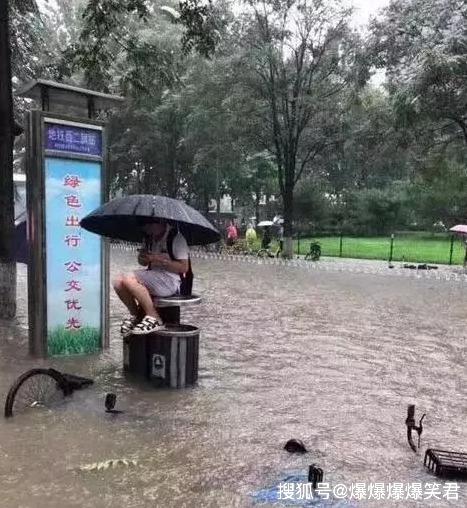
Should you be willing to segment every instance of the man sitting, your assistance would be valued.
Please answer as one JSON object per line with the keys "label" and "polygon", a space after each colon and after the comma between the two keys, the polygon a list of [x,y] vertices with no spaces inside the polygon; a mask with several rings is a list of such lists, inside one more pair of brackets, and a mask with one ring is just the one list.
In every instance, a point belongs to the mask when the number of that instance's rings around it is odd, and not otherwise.
{"label": "man sitting", "polygon": [[[150,333],[159,329],[163,328],[163,323],[153,304],[153,297],[166,297],[171,296],[179,292],[181,280],[180,275],[189,271],[189,250],[186,240],[180,232],[175,230],[165,221],[150,221],[143,227],[145,234],[142,247],[138,252],[138,263],[148,268],[143,270],[137,270],[130,274],[120,276],[113,282],[113,286],[120,299],[128,309],[130,316],[124,319],[121,325],[121,332],[124,337],[133,334],[140,335]],[[138,324],[138,305],[144,312],[144,317]]]}

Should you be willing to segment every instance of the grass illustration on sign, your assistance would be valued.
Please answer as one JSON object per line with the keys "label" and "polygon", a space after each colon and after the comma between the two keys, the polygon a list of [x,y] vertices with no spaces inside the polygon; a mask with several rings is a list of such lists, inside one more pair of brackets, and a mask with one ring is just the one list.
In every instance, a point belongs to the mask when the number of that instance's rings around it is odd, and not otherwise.
{"label": "grass illustration on sign", "polygon": [[86,326],[76,330],[70,330],[63,326],[57,326],[48,332],[48,354],[55,356],[63,355],[84,354],[94,353],[99,351],[101,347],[101,329],[97,328]]}

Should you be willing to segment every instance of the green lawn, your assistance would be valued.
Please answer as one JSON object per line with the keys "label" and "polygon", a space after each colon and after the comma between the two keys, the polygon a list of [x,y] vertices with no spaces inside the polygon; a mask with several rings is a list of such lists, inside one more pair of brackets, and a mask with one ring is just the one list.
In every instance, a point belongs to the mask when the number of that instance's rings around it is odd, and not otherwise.
{"label": "green lawn", "polygon": [[[397,261],[404,261],[416,263],[426,263],[449,264],[451,241],[449,236],[440,234],[434,235],[427,233],[412,233],[401,235],[395,235],[392,260]],[[388,260],[390,251],[390,237],[347,237],[342,238],[342,257],[353,258]],[[323,256],[340,256],[340,237],[334,237],[314,237],[313,241],[318,241],[321,245]],[[456,237],[453,246],[452,264],[462,264],[465,252],[463,243]],[[307,254],[312,238],[301,238],[300,243],[300,254]],[[296,254],[298,250],[297,240],[294,244]]]}

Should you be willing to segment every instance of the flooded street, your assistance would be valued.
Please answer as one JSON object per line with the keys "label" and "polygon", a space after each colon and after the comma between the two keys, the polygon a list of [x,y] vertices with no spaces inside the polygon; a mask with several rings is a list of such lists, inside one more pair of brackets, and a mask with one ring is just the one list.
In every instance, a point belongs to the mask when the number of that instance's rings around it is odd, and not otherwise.
{"label": "flooded street", "polygon": [[[0,506],[5,508],[122,507],[253,507],[254,493],[279,483],[290,474],[304,474],[309,464],[318,463],[330,484],[363,482],[444,483],[423,468],[424,449],[431,447],[467,452],[467,285],[458,282],[342,272],[336,273],[293,267],[194,259],[195,292],[203,296],[202,305],[182,310],[182,322],[201,327],[199,384],[195,389],[159,391],[124,380],[122,372],[122,344],[117,330],[125,308],[111,295],[111,349],[98,356],[36,361],[27,356],[26,270],[18,264],[18,324],[0,328],[0,391],[3,400],[13,379],[29,368],[44,365],[95,379],[94,387],[75,393],[70,401],[55,411],[37,410],[0,422]],[[416,418],[427,412],[420,454],[414,454],[407,445],[405,420],[408,403],[416,404]],[[459,500],[353,502],[353,506],[467,506],[467,483],[460,483]],[[135,253],[114,248],[111,255],[111,275],[134,268]],[[105,471],[79,471],[81,465],[118,458],[136,459],[137,466],[120,465]],[[281,448],[289,438],[302,439],[310,451],[306,456],[290,455]],[[104,396],[109,391],[117,393],[117,408],[126,412],[118,415],[104,413]]]}

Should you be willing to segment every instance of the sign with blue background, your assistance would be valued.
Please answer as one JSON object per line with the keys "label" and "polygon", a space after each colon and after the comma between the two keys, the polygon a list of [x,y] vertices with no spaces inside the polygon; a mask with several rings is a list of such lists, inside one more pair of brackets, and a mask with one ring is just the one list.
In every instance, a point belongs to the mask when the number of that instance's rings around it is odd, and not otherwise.
{"label": "sign with blue background", "polygon": [[53,355],[91,353],[100,350],[102,342],[102,285],[101,238],[80,228],[80,219],[101,204],[101,194],[102,164],[98,162],[56,157],[45,157],[45,208],[47,279],[47,334],[48,354]]}
{"label": "sign with blue background", "polygon": [[50,150],[81,154],[99,156],[102,154],[102,131],[100,130],[77,126],[69,124],[62,124],[45,122],[45,149]]}

